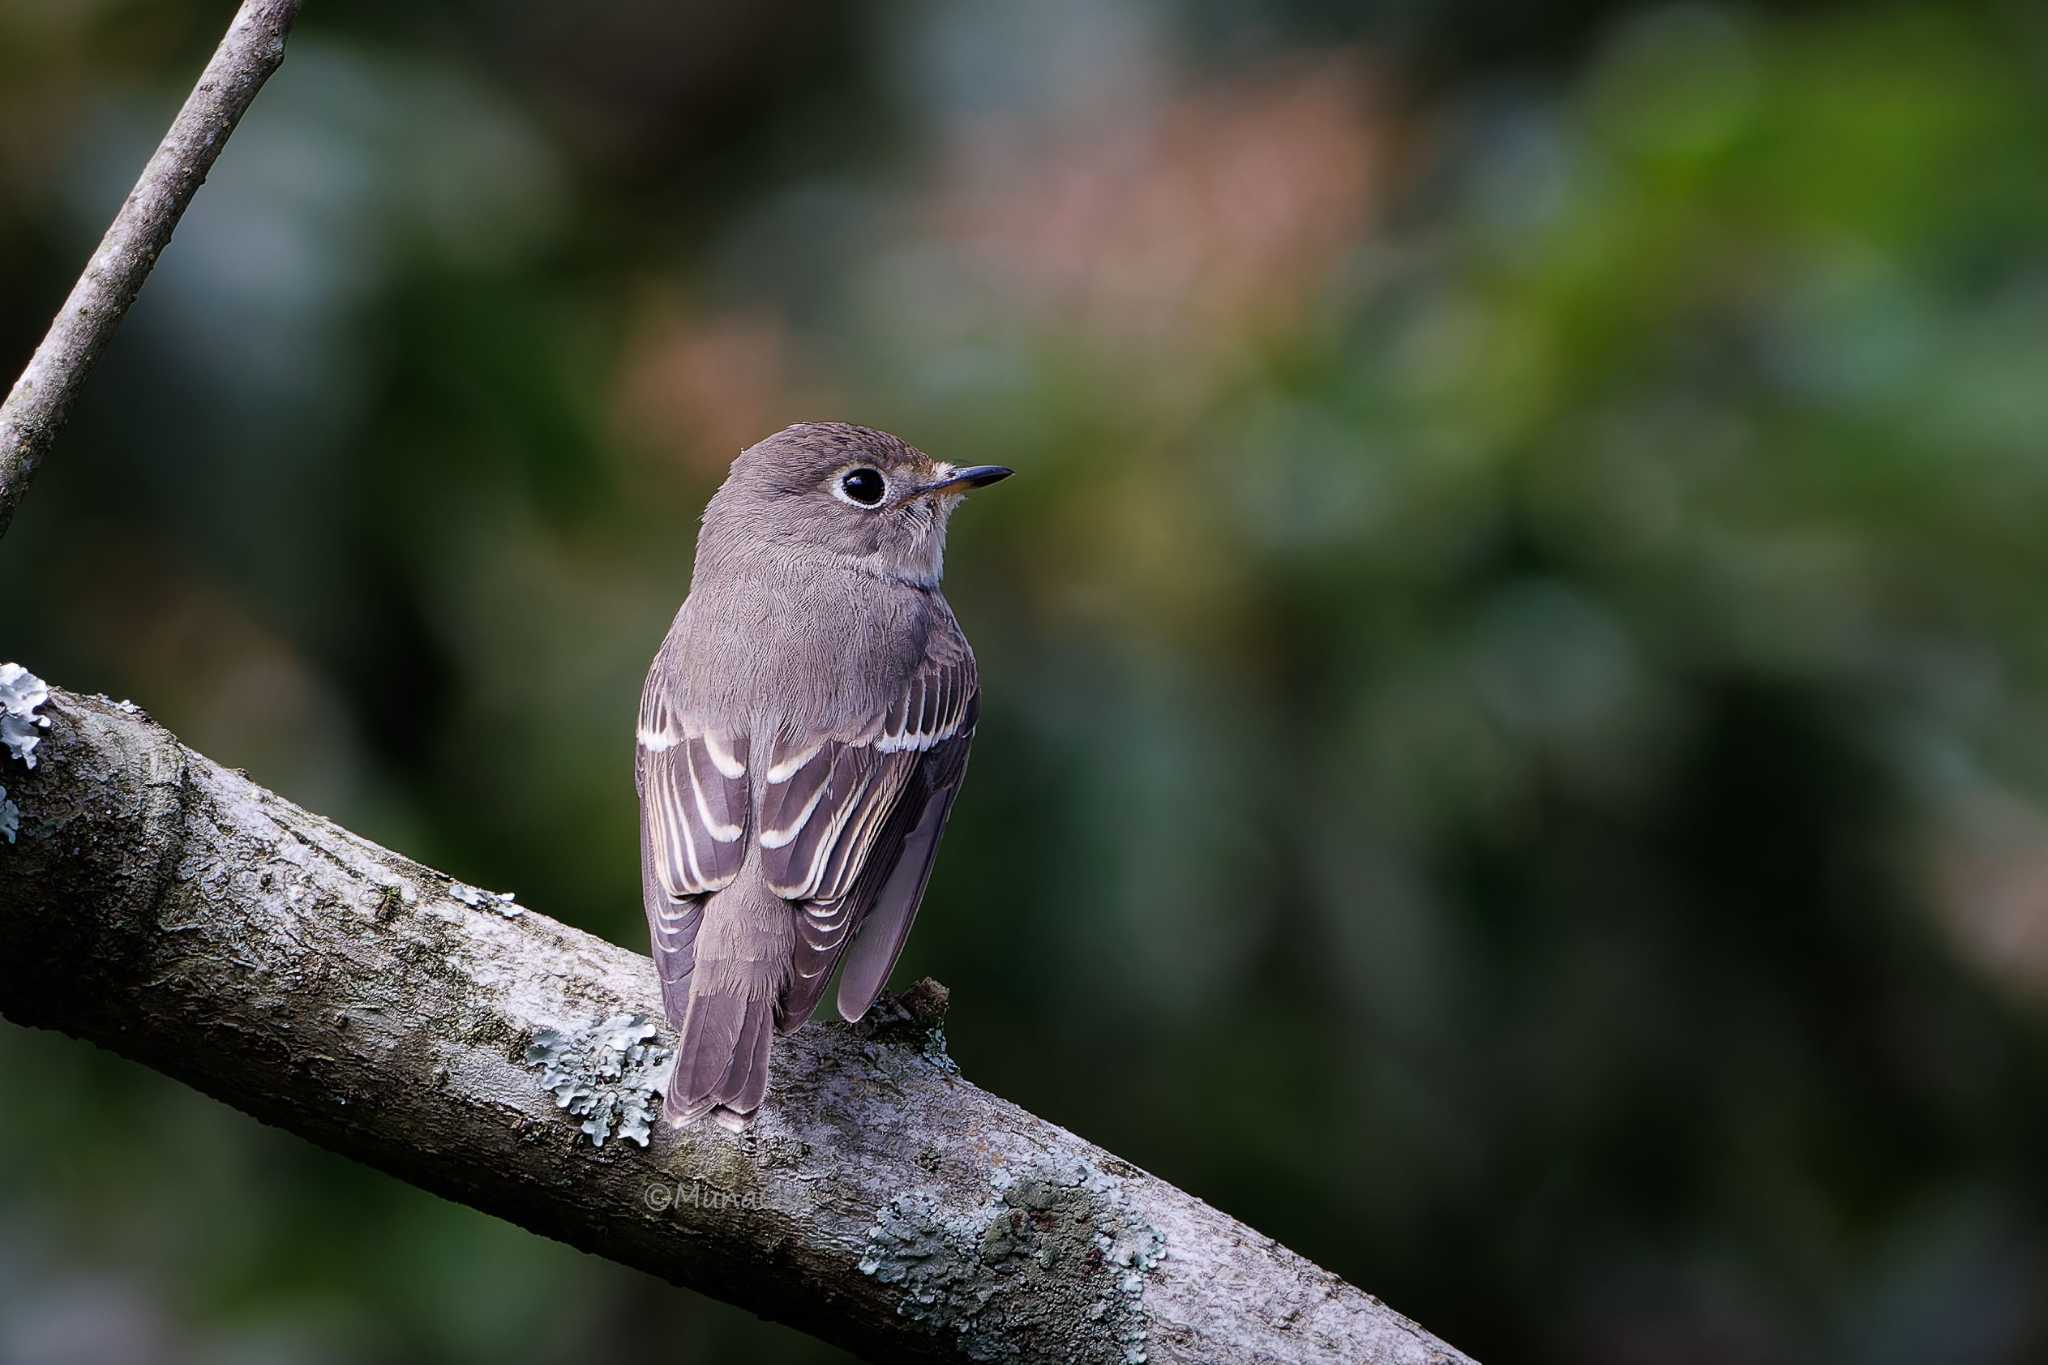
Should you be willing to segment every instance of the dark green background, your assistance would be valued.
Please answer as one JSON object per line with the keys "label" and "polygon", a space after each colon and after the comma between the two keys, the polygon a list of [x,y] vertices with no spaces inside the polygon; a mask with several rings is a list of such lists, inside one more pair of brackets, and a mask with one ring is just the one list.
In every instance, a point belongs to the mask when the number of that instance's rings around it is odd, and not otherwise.
{"label": "dark green background", "polygon": [[[132,697],[202,751],[382,842],[623,943],[641,943],[627,739],[642,669],[685,590],[697,512],[736,449],[794,419],[837,417],[888,427],[941,457],[1020,469],[957,518],[947,584],[988,680],[974,768],[899,980],[931,972],[954,990],[950,1039],[967,1075],[1202,1195],[1493,1362],[2018,1362],[2048,1357],[2048,692],[2048,21],[2039,5],[1250,4],[315,4],[105,360],[0,553],[0,651],[63,685]],[[79,1044],[0,1027],[0,1360],[327,1361],[823,1360],[826,1347],[372,1175]],[[217,36],[226,3],[25,0],[0,8],[0,361],[19,367]]]}

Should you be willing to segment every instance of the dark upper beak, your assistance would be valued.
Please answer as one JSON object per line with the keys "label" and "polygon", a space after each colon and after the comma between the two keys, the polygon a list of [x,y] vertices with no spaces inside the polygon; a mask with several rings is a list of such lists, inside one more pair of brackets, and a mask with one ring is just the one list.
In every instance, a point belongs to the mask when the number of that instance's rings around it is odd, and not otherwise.
{"label": "dark upper beak", "polygon": [[926,485],[920,491],[926,494],[961,494],[973,489],[988,486],[1009,477],[1014,471],[1010,468],[991,465],[983,465],[957,469],[946,477]]}

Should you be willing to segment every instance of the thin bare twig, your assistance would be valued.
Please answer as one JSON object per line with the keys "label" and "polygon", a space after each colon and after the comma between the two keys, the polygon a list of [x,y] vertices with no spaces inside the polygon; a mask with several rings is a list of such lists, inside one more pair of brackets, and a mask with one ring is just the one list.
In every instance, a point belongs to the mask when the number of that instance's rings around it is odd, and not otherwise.
{"label": "thin bare twig", "polygon": [[286,37],[302,0],[246,0],[172,125],[145,168],[27,366],[0,408],[0,538],[4,535],[35,471],[45,460],[73,400],[140,289],[183,214],[243,114],[283,58]]}

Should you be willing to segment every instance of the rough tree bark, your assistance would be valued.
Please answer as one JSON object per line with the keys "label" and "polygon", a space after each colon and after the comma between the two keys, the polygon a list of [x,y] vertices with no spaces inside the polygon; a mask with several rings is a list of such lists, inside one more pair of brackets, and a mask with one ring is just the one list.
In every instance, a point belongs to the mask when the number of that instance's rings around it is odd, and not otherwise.
{"label": "rough tree bark", "polygon": [[0,536],[4,536],[32,476],[47,455],[72,400],[115,331],[226,141],[264,83],[282,62],[286,37],[302,0],[247,0],[78,280],[30,362],[0,407]]}
{"label": "rough tree bark", "polygon": [[[648,959],[452,881],[299,808],[191,751],[132,707],[53,691],[33,771],[0,756],[22,823],[17,845],[0,844],[0,1013],[98,1042],[268,1121],[447,1197],[790,1324],[879,1360],[1243,1362],[1457,1362],[1467,1358],[1362,1292],[1177,1188],[963,1080],[943,1051],[943,992],[927,984],[877,1009],[878,1025],[807,1027],[778,1047],[776,1085],[753,1133],[737,1137],[709,1124],[596,1146],[586,1132],[633,1128],[660,1053],[645,1053],[660,1008]],[[597,1113],[585,1126],[560,1103]]]}

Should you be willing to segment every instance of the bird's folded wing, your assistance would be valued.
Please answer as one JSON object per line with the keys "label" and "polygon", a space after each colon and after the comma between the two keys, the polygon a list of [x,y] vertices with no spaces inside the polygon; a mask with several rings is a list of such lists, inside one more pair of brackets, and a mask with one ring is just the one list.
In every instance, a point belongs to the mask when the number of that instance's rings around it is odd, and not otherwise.
{"label": "bird's folded wing", "polygon": [[903,801],[902,811],[913,816],[894,856],[885,865],[878,859],[872,894],[855,898],[867,902],[858,922],[858,936],[849,950],[838,994],[838,1009],[849,1022],[862,1017],[880,993],[906,943],[936,859],[937,848],[965,772],[971,735],[965,733],[930,750],[924,757],[913,796]]}
{"label": "bird's folded wing", "polygon": [[749,816],[748,747],[745,735],[726,734],[682,716],[657,680],[652,679],[643,700],[637,738],[637,771],[640,777],[643,819],[649,838],[652,867],[667,895],[678,899],[718,890],[730,884],[742,866]]}
{"label": "bird's folded wing", "polygon": [[[813,1011],[833,967],[854,934],[876,933],[894,943],[880,972],[885,980],[921,898],[938,832],[927,816],[936,801],[940,825],[957,787],[978,712],[978,681],[971,653],[955,628],[935,630],[924,661],[903,690],[855,733],[829,737],[778,734],[768,747],[757,836],[765,876],[776,893],[799,905],[798,939],[791,979],[780,1010],[783,1029],[795,1028]],[[915,875],[895,876],[907,852],[914,852]],[[863,1013],[873,997],[872,991],[850,1017]]]}
{"label": "bird's folded wing", "polygon": [[671,1020],[681,1020],[695,959],[694,949],[705,895],[731,884],[743,863],[750,812],[747,738],[688,720],[668,697],[662,669],[655,669],[643,697],[636,742],[635,777],[640,798],[644,904],[656,964]]}

